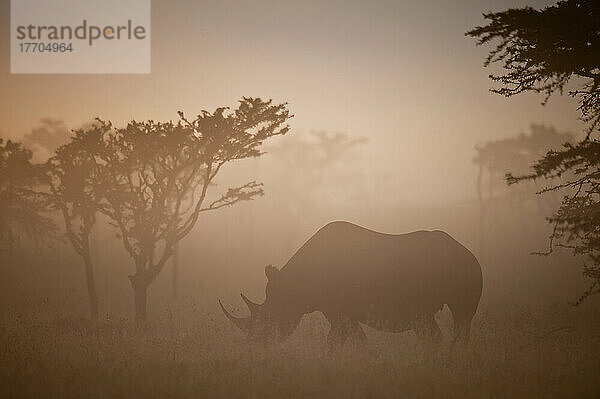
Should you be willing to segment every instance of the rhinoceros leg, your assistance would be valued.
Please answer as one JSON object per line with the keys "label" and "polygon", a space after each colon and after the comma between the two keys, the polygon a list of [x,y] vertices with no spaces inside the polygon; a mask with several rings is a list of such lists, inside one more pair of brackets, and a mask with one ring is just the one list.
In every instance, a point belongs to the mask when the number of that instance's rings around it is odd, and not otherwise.
{"label": "rhinoceros leg", "polygon": [[435,319],[433,313],[428,315],[424,315],[416,321],[414,330],[418,337],[427,339],[437,343],[442,340],[442,334],[440,329]]}
{"label": "rhinoceros leg", "polygon": [[464,345],[468,344],[470,337],[470,332],[472,317],[474,317],[470,315],[460,314],[454,317],[454,342],[459,345]]}
{"label": "rhinoceros leg", "polygon": [[449,305],[453,315],[454,327],[453,326],[454,334],[454,344],[465,345],[469,343],[470,335],[471,323],[475,313],[476,307],[470,306],[460,306],[454,305]]}
{"label": "rhinoceros leg", "polygon": [[331,325],[327,340],[330,350],[343,345],[348,338],[355,338],[361,341],[366,340],[366,336],[360,325],[356,320],[352,320],[346,317],[337,315],[332,317],[328,315],[325,315]]}

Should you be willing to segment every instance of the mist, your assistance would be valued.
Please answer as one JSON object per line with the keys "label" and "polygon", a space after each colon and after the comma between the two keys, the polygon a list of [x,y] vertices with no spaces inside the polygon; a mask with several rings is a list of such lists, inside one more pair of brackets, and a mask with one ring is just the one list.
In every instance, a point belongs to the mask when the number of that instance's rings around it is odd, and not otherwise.
{"label": "mist", "polygon": [[[488,22],[482,14],[527,6],[540,10],[555,3],[536,1],[402,3],[389,1],[368,2],[170,2],[152,1],[152,73],[145,75],[22,75],[9,73],[9,2],[0,3],[0,135],[0,200],[5,211],[0,214],[0,391],[4,397],[595,397],[600,391],[597,380],[599,300],[595,290],[597,258],[586,246],[555,233],[558,210],[581,192],[568,183],[578,172],[568,168],[562,175],[541,174],[535,163],[552,153],[587,142],[589,121],[582,117],[577,96],[554,93],[543,106],[544,95],[529,91],[509,98],[489,91],[497,85],[487,75],[503,73],[502,64],[482,65],[490,50],[464,34]],[[391,316],[372,322],[380,300],[379,291],[390,290],[385,307],[412,317],[400,329]],[[466,334],[459,335],[460,313],[449,305],[466,301],[476,297]],[[450,266],[472,256],[476,266],[455,273]],[[392,239],[416,252],[384,253]],[[358,229],[352,231],[325,230],[334,222],[349,222]],[[578,87],[583,77],[575,73],[565,88]],[[333,278],[339,268],[356,279]],[[481,271],[480,287],[468,273]],[[279,320],[287,311],[299,320]],[[579,223],[596,220],[590,212]],[[362,318],[360,305],[372,312]]]}

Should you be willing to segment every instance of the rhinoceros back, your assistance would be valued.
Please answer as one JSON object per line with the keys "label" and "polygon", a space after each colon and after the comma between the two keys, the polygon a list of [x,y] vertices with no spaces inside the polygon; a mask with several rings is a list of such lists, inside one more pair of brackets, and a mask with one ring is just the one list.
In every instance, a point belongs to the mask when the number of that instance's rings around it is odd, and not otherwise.
{"label": "rhinoceros back", "polygon": [[405,312],[408,319],[414,314],[434,312],[445,304],[478,303],[482,286],[481,268],[472,253],[446,233],[439,231],[419,231],[400,235],[379,233],[347,222],[332,222],[321,229],[304,244],[281,270],[289,286],[290,294],[296,296],[298,300],[304,300],[312,310],[324,310],[364,313],[368,308],[384,317],[388,313]]}

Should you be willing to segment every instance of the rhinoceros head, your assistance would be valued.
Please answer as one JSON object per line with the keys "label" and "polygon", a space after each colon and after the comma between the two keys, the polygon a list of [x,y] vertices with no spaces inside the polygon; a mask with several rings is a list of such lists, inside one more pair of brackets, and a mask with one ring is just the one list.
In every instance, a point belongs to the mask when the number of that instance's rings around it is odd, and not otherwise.
{"label": "rhinoceros head", "polygon": [[237,317],[226,310],[220,300],[219,301],[222,310],[228,319],[234,323],[238,328],[247,333],[249,338],[263,342],[271,341],[277,338],[283,338],[291,334],[298,324],[302,315],[295,312],[288,305],[289,301],[286,297],[286,288],[280,277],[280,271],[273,266],[269,265],[265,267],[265,271],[268,281],[266,289],[266,300],[262,305],[249,300],[243,293],[239,294],[251,312],[249,317]]}

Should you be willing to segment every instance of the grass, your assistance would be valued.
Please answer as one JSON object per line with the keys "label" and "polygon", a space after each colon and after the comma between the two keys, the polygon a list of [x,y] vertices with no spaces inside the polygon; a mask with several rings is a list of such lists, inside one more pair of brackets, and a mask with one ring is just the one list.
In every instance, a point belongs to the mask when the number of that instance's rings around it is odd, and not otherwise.
{"label": "grass", "polygon": [[[453,350],[447,341],[438,346],[418,340],[412,333],[386,334],[367,329],[368,343],[351,343],[335,353],[327,353],[325,338],[328,326],[320,315],[309,315],[290,339],[268,348],[248,346],[243,336],[215,312],[194,319],[173,317],[167,322],[151,322],[143,328],[136,328],[127,321],[107,321],[95,326],[83,319],[71,318],[42,319],[42,314],[26,315],[6,311],[2,314],[0,332],[0,398],[197,398],[206,397],[291,398],[337,397],[342,398],[531,398],[600,397],[600,330],[596,311],[574,311],[566,308],[548,311],[545,316],[523,309],[512,309],[501,317],[485,310],[479,313],[474,324],[471,345],[465,350]],[[437,317],[446,336],[450,333],[451,319],[447,310]]]}

